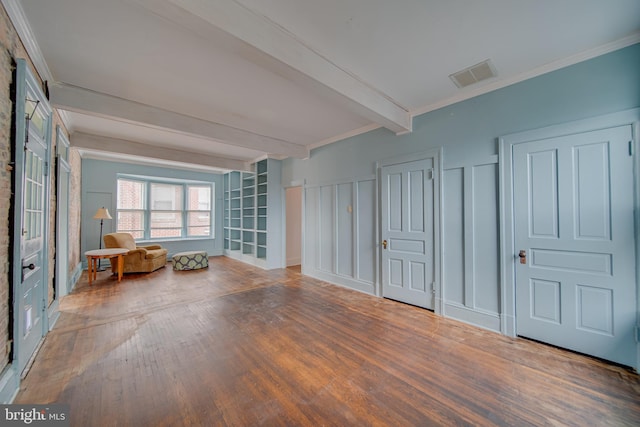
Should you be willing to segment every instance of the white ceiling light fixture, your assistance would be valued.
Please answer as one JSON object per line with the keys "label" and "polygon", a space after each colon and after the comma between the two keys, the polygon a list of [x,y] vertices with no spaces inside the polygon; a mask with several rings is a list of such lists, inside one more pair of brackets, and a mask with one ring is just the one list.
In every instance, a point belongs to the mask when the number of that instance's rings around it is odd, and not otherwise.
{"label": "white ceiling light fixture", "polygon": [[483,80],[486,80],[497,76],[497,73],[490,59],[487,60],[452,74],[449,76],[454,83],[458,88],[462,88],[474,84]]}

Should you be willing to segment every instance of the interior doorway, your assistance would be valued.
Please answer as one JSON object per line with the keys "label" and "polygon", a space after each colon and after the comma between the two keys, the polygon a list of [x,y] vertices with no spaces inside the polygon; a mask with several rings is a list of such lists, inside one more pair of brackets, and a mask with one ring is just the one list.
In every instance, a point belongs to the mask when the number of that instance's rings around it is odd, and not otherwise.
{"label": "interior doorway", "polygon": [[286,189],[286,267],[301,265],[302,255],[302,187],[291,187]]}

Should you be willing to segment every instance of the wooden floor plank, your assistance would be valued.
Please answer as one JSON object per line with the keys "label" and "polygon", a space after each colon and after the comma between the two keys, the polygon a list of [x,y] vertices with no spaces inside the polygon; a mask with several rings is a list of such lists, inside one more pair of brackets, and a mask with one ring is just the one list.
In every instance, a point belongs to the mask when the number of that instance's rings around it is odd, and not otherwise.
{"label": "wooden floor plank", "polygon": [[68,403],[73,426],[257,426],[342,426],[349,425],[394,426],[434,425],[505,426],[547,425],[582,426],[595,425],[640,426],[640,381],[637,375],[622,367],[524,339],[514,339],[434,315],[429,311],[345,289],[301,275],[294,269],[265,271],[222,257],[215,257],[207,270],[176,272],[168,267],[147,275],[127,275],[120,284],[105,272],[89,288],[84,277],[76,290],[61,301],[59,321],[47,337],[14,403]]}

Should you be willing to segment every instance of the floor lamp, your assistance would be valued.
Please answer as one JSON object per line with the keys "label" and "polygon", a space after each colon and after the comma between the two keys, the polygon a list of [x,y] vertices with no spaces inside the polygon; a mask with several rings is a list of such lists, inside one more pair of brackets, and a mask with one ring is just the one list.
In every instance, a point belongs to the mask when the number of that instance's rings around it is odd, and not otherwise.
{"label": "floor lamp", "polygon": [[[101,206],[93,217],[93,219],[100,220],[100,232],[99,245],[99,249],[102,249],[103,220],[108,219],[112,219],[107,208]],[[97,271],[105,271],[101,267],[101,259],[98,259],[98,267]]]}

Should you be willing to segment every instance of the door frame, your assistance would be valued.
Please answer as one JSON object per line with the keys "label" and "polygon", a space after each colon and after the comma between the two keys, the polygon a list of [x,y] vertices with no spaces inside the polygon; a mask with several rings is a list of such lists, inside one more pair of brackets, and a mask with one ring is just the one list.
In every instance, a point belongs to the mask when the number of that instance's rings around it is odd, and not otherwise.
{"label": "door frame", "polygon": [[[500,269],[502,280],[501,287],[500,304],[502,309],[500,323],[502,333],[512,337],[517,336],[516,310],[516,290],[515,275],[517,258],[515,244],[515,228],[513,186],[513,146],[519,143],[553,137],[557,137],[628,125],[632,126],[632,137],[631,148],[633,153],[634,177],[634,218],[636,233],[635,245],[636,249],[636,312],[640,315],[640,241],[637,237],[640,226],[640,158],[638,154],[640,149],[640,142],[638,136],[640,132],[640,107],[629,110],[537,129],[506,135],[499,138],[499,182],[500,230]],[[636,338],[637,354],[636,369],[640,369],[640,343]],[[636,324],[636,336],[640,322],[637,315]]]}
{"label": "door frame", "polygon": [[442,201],[443,185],[443,146],[419,152],[385,159],[376,162],[376,176],[378,183],[376,209],[377,213],[376,242],[377,275],[376,294],[382,296],[382,255],[381,240],[383,223],[382,200],[382,167],[427,159],[433,159],[434,169],[433,175],[434,187],[434,281],[434,294],[433,307],[434,313],[440,315],[444,314],[444,299],[442,283],[443,260],[442,227],[443,205]]}
{"label": "door frame", "polygon": [[[55,299],[54,304],[59,304],[60,299],[70,292],[69,279],[68,280],[69,268],[68,262],[69,258],[68,250],[69,244],[68,225],[69,221],[68,208],[67,208],[65,217],[61,216],[61,206],[68,206],[70,200],[66,199],[62,200],[61,194],[69,195],[71,168],[67,159],[70,148],[70,142],[61,127],[57,125],[56,130],[56,221],[56,227],[55,234],[56,238],[55,277]],[[62,254],[59,249],[66,246],[67,252]],[[65,180],[62,177],[63,172],[69,175]],[[66,155],[62,155],[63,148]],[[63,187],[67,190],[62,192]]]}

